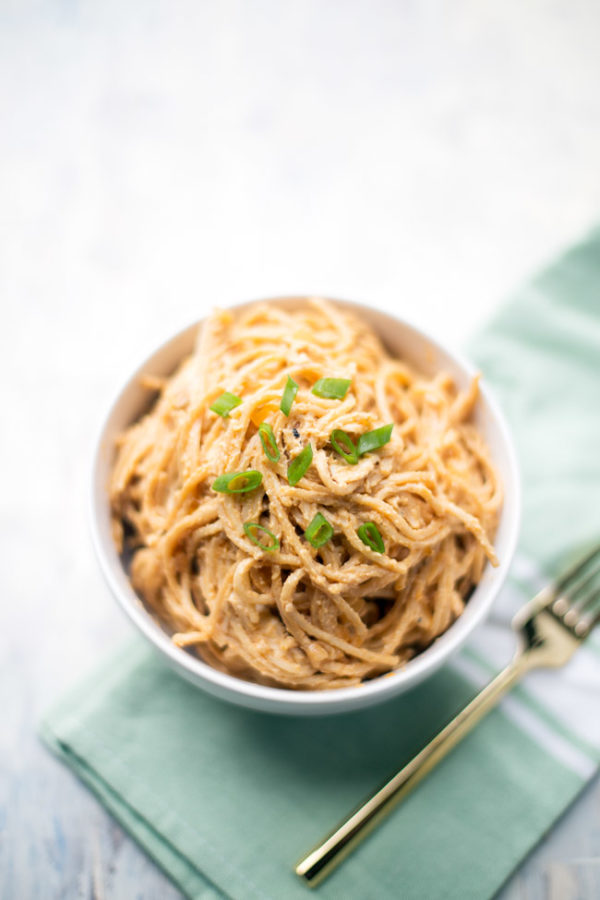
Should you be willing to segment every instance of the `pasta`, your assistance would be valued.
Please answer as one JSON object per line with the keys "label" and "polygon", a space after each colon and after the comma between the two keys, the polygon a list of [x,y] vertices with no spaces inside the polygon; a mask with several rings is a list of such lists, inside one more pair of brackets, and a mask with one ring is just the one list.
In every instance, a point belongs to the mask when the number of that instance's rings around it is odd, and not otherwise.
{"label": "pasta", "polygon": [[201,326],[194,353],[167,379],[151,379],[147,386],[159,393],[149,412],[120,435],[110,485],[115,541],[129,561],[132,586],[177,643],[218,669],[255,682],[292,689],[320,690],[354,685],[396,669],[432,643],[459,616],[487,561],[497,563],[492,543],[502,502],[501,486],[484,441],[470,420],[478,394],[477,378],[461,393],[446,372],[426,377],[389,355],[368,325],[334,304],[312,299],[293,309],[263,302],[236,314],[217,312]]}

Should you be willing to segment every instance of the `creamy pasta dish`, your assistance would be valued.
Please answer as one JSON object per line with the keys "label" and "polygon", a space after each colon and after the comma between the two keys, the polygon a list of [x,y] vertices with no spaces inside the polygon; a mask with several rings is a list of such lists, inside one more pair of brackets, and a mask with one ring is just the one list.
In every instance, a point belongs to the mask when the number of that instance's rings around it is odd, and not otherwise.
{"label": "creamy pasta dish", "polygon": [[314,299],[294,310],[265,302],[235,313],[217,312],[200,326],[195,350],[168,379],[151,379],[148,386],[158,393],[151,409],[120,436],[110,486],[115,539],[128,561],[132,586],[176,642],[218,669],[255,682],[292,689],[317,690],[350,686],[395,670],[426,648],[457,619],[487,562],[497,563],[492,543],[502,502],[501,486],[484,441],[470,418],[478,396],[477,378],[462,392],[443,370],[430,378],[390,355],[368,325],[337,305]]}

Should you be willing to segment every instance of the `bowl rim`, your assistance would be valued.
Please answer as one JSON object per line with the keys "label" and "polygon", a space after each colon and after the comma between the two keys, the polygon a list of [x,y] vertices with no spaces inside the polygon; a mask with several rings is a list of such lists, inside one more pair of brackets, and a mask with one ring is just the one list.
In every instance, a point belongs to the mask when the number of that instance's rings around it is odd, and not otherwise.
{"label": "bowl rim", "polygon": [[[178,673],[198,686],[223,699],[265,711],[298,714],[309,712],[331,713],[356,709],[380,702],[412,687],[429,676],[460,649],[470,635],[486,617],[506,578],[517,544],[521,515],[521,480],[514,443],[504,414],[483,378],[479,385],[480,395],[499,432],[510,483],[512,516],[508,523],[505,552],[494,572],[494,580],[483,600],[473,603],[479,585],[475,588],[465,612],[427,648],[400,668],[356,686],[315,691],[273,687],[250,682],[219,670],[175,645],[168,634],[150,614],[130,584],[114,545],[109,548],[101,527],[101,497],[107,499],[106,482],[100,477],[104,471],[103,450],[108,429],[124,395],[149,368],[155,357],[197,327],[205,320],[204,316],[174,333],[148,354],[116,391],[102,417],[94,444],[91,475],[89,513],[92,541],[103,576],[123,611],[141,633]],[[446,355],[467,376],[473,377],[479,370],[461,354],[410,321],[371,304],[326,297],[326,301],[363,315],[373,313],[379,318],[393,320],[395,325],[408,330],[434,350]],[[241,310],[257,303],[276,303],[290,304],[308,300],[312,295],[285,295],[241,302],[223,307],[229,310]],[[124,590],[116,571],[126,575],[129,590]]]}

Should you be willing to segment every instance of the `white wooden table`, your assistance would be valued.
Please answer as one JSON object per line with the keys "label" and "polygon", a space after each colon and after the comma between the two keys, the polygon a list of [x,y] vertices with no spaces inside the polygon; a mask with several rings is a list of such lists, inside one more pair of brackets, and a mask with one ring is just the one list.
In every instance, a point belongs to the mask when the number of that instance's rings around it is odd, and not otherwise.
{"label": "white wooden table", "polygon": [[[458,345],[522,279],[600,217],[600,6],[587,0],[455,2],[228,2],[4,2],[0,4],[0,332],[2,439],[0,694],[0,895],[4,898],[174,898],[177,892],[82,787],[39,746],[34,724],[47,704],[128,631],[100,579],[87,536],[86,509],[90,448],[101,412],[124,376],[156,343],[215,304],[285,292],[315,292],[366,300],[398,311]],[[502,892],[504,900],[567,900],[600,897],[600,786],[596,781]]]}

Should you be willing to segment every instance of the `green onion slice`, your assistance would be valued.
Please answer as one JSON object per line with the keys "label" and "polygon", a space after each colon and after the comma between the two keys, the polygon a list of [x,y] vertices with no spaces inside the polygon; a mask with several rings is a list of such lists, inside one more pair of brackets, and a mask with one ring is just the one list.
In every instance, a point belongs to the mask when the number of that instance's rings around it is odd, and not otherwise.
{"label": "green onion slice", "polygon": [[393,424],[389,424],[365,433],[360,436],[357,443],[357,451],[359,456],[380,448],[390,441],[393,428]]}
{"label": "green onion slice", "polygon": [[351,384],[351,379],[327,378],[321,378],[315,384],[312,389],[312,393],[317,396],[328,399],[336,399],[340,400],[344,398]]}
{"label": "green onion slice", "polygon": [[375,523],[371,522],[366,522],[357,529],[357,533],[362,542],[371,549],[376,552],[382,554],[385,550],[383,539]]}
{"label": "green onion slice", "polygon": [[280,457],[280,453],[272,427],[269,423],[264,422],[260,424],[258,431],[264,453],[271,462],[277,462]]}
{"label": "green onion slice", "polygon": [[357,463],[359,458],[357,448],[349,435],[343,429],[335,429],[330,436],[330,442],[337,453],[348,463],[353,465]]}
{"label": "green onion slice", "polygon": [[298,384],[288,375],[280,406],[281,411],[287,416],[289,416],[291,408],[298,390]]}
{"label": "green onion slice", "polygon": [[[265,527],[255,522],[246,522],[243,526],[245,534],[252,542],[266,552],[272,552],[280,548],[280,541],[274,533]],[[270,541],[266,543],[260,538],[264,534]]]}
{"label": "green onion slice", "polygon": [[289,484],[293,486],[297,484],[306,472],[311,464],[313,457],[313,451],[310,442],[294,459],[288,466],[287,475]]}
{"label": "green onion slice", "polygon": [[247,470],[247,471],[236,473],[226,473],[217,477],[212,485],[212,489],[218,492],[229,494],[248,492],[258,487],[262,481],[262,473],[256,470]]}
{"label": "green onion slice", "polygon": [[319,548],[330,540],[334,533],[333,527],[321,513],[317,513],[314,517],[304,533],[306,538],[314,548]]}
{"label": "green onion slice", "polygon": [[225,419],[232,410],[241,404],[242,402],[241,398],[229,392],[224,392],[216,399],[214,403],[210,405],[209,409]]}

